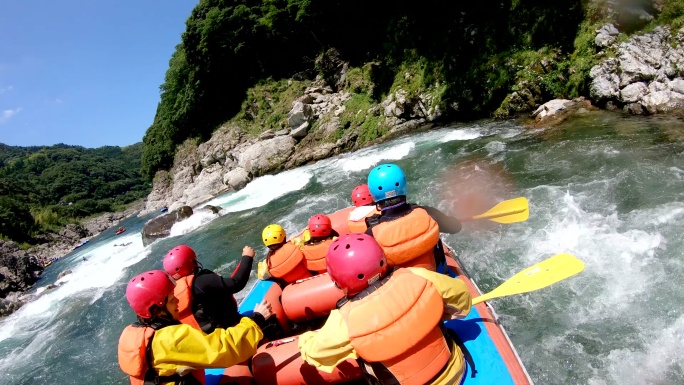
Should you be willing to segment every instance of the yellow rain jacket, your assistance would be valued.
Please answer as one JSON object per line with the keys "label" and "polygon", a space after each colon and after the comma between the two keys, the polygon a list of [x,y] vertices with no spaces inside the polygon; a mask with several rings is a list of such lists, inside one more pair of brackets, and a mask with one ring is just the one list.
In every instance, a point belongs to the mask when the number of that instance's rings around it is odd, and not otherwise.
{"label": "yellow rain jacket", "polygon": [[[184,375],[194,370],[204,368],[220,368],[229,367],[245,361],[256,353],[258,343],[263,337],[263,333],[256,323],[249,318],[243,317],[236,326],[225,329],[217,328],[210,335],[185,324],[167,326],[155,331],[151,344],[151,349],[153,362],[148,363],[159,376],[171,376],[175,374]],[[130,338],[135,332],[130,330],[135,326],[129,326],[124,331],[120,339],[118,352],[120,365],[123,371],[132,376],[144,374],[143,368],[131,367],[141,365],[145,360],[140,358],[141,352],[140,342]]]}
{"label": "yellow rain jacket", "polygon": [[[340,311],[336,309],[332,311],[324,326],[318,332],[306,332],[300,336],[298,344],[302,357],[306,362],[322,371],[330,373],[340,363],[348,359],[358,359],[359,355],[352,345],[349,335],[349,329]],[[407,268],[410,272],[426,279],[431,282],[444,301],[443,319],[456,318],[463,318],[469,313],[471,305],[471,295],[466,285],[463,281],[438,273],[421,268]],[[464,359],[457,346],[453,343],[451,349],[454,352],[439,376],[431,383],[435,384],[448,384],[462,375],[464,368]]]}

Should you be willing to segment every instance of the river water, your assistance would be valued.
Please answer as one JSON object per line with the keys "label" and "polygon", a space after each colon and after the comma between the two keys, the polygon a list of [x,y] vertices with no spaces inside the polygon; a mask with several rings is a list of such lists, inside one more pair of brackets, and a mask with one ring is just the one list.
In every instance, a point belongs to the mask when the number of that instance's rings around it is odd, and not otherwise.
{"label": "river water", "polygon": [[302,230],[311,214],[338,210],[350,205],[349,191],[364,180],[372,165],[392,161],[406,170],[410,201],[440,208],[444,212],[460,217],[484,212],[501,200],[524,196],[530,200],[530,218],[526,222],[504,225],[483,221],[466,223],[462,232],[442,238],[458,252],[466,268],[484,292],[492,289],[515,273],[557,253],[572,253],[585,262],[586,271],[551,287],[532,293],[492,301],[518,352],[536,384],[684,384],[684,237],[684,121],[669,117],[631,117],[599,111],[576,117],[555,128],[525,129],[513,122],[478,121],[406,136],[373,147],[253,181],[243,190],[218,197],[209,203],[223,207],[221,215],[198,211],[189,219],[174,226],[171,237],[144,247],[139,232],[148,216],[124,221],[128,231],[116,237],[110,230],[48,267],[35,292],[41,292],[63,269],[72,269],[56,289],[48,290],[14,314],[0,321],[0,384],[127,384],[127,379],[117,367],[116,347],[120,331],[135,319],[124,298],[126,281],[133,275],[160,266],[164,252],[181,243],[193,246],[204,266],[227,275],[231,273],[244,244],[254,245],[261,259],[266,251],[260,241],[261,228],[270,223],[281,223],[290,234]]}

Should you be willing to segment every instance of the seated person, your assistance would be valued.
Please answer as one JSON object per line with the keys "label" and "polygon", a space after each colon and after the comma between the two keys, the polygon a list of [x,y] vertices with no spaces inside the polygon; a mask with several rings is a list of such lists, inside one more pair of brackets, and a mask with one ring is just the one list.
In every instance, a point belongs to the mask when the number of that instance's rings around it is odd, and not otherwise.
{"label": "seated person", "polygon": [[154,270],[140,274],[129,281],[126,291],[126,297],[131,307],[138,317],[138,322],[126,327],[120,337],[118,347],[118,359],[121,369],[130,376],[130,382],[135,385],[144,383],[165,384],[169,383],[204,384],[204,368],[229,367],[245,361],[254,355],[263,336],[260,326],[272,315],[271,305],[265,301],[255,307],[253,315],[249,318],[243,316],[237,325],[229,328],[216,328],[212,333],[207,334],[189,325],[179,323],[174,317],[178,312],[178,301],[174,296],[174,282],[164,271]]}
{"label": "seated person", "polygon": [[302,251],[297,245],[292,242],[286,242],[286,235],[285,231],[280,225],[274,224],[270,224],[263,229],[262,236],[262,240],[269,250],[266,259],[258,263],[258,278],[263,280],[273,278],[282,286],[292,283],[300,279],[311,277],[311,273],[307,270],[305,257]]}
{"label": "seated person", "polygon": [[333,226],[329,217],[323,214],[316,214],[310,218],[307,229],[304,235],[304,242],[301,247],[306,260],[307,269],[315,274],[327,272],[325,260],[329,245],[340,235],[331,227]]}
{"label": "seated person", "polygon": [[307,332],[300,336],[298,343],[302,358],[311,365],[322,371],[331,373],[337,365],[348,359],[361,359],[370,383],[413,384],[459,384],[463,376],[465,367],[463,354],[458,346],[441,329],[442,320],[463,318],[469,313],[471,305],[470,293],[464,281],[420,268],[389,268],[382,248],[371,236],[364,234],[348,234],[334,241],[327,256],[327,264],[330,277],[346,295],[332,312],[320,330]]}
{"label": "seated person", "polygon": [[177,319],[209,334],[216,328],[226,328],[236,325],[242,317],[238,312],[238,305],[233,295],[245,287],[249,278],[255,253],[251,247],[247,246],[243,248],[242,258],[231,277],[225,278],[208,269],[204,269],[198,261],[193,249],[185,245],[178,245],[169,251],[163,259],[163,265],[166,272],[176,280],[175,296],[179,301],[179,313]]}
{"label": "seated person", "polygon": [[444,250],[440,238],[440,232],[455,233],[461,231],[461,223],[455,218],[445,215],[435,208],[409,204],[406,199],[407,191],[407,185],[405,175],[402,169],[393,164],[383,164],[374,168],[368,175],[368,183],[371,194],[376,202],[381,214],[366,218],[367,229],[365,233],[373,236],[383,249],[390,266],[413,267],[421,267],[435,271],[437,266],[445,262]]}

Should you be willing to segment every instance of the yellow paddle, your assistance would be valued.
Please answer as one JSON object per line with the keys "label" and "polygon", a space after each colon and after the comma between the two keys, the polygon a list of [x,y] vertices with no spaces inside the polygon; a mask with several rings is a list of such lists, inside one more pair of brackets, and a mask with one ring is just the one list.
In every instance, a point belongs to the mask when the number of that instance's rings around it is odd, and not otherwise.
{"label": "yellow paddle", "polygon": [[544,288],[581,272],[584,268],[584,263],[573,255],[567,254],[557,254],[518,273],[508,280],[490,292],[472,299],[472,305],[495,298],[534,291]]}
{"label": "yellow paddle", "polygon": [[513,199],[504,201],[498,204],[488,211],[482,214],[464,218],[459,218],[459,221],[463,222],[481,219],[488,219],[499,223],[506,224],[526,221],[529,216],[529,207],[527,199],[523,197]]}

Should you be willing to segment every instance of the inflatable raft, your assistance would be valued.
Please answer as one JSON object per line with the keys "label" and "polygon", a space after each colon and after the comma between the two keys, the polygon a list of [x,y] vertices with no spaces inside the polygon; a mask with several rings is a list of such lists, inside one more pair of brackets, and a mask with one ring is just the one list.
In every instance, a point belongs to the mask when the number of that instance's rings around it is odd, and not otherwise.
{"label": "inflatable raft", "polygon": [[[326,273],[294,283],[282,289],[273,281],[257,281],[238,308],[243,315],[250,315],[254,306],[265,298],[271,302],[273,311],[288,337],[263,344],[250,362],[224,369],[207,369],[206,385],[235,383],[264,385],[366,383],[356,360],[349,360],[340,364],[332,374],[321,372],[306,363],[301,359],[297,345],[297,335],[307,330],[315,330],[321,326],[330,310],[334,308],[337,300],[344,295],[334,285]],[[505,331],[499,323],[495,312],[488,303],[483,302],[473,306],[467,319],[445,321],[445,326],[456,335],[464,355],[467,366],[462,385],[514,384],[519,385],[533,384],[529,376]],[[455,254],[447,248],[447,264],[441,272],[465,280],[474,298],[482,294],[476,285],[471,281]]]}

